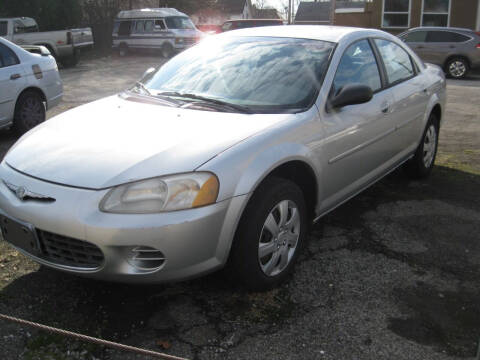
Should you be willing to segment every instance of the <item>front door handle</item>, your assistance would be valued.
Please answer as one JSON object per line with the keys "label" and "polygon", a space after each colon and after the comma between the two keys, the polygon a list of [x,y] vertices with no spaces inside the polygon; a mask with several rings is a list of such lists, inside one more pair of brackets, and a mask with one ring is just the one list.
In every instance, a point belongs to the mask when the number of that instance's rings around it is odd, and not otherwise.
{"label": "front door handle", "polygon": [[12,74],[10,77],[11,80],[15,80],[21,78],[21,75],[17,73],[16,74]]}
{"label": "front door handle", "polygon": [[419,49],[423,49],[426,47],[422,46],[418,46],[415,48]]}

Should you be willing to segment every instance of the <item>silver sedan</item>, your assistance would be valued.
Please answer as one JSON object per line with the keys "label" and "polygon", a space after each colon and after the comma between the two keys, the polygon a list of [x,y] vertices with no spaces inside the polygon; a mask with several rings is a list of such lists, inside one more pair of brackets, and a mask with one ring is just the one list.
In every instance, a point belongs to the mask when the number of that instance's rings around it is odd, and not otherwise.
{"label": "silver sedan", "polygon": [[420,178],[428,175],[434,164],[440,126],[445,109],[445,79],[440,67],[423,63],[401,40],[382,31],[351,28],[314,26],[285,26],[241,30],[210,37],[174,58],[158,69],[147,71],[143,79],[127,91],[68,111],[31,130],[14,145],[0,165],[0,223],[4,238],[17,249],[41,264],[75,274],[108,280],[130,282],[162,282],[191,278],[225,267],[233,277],[252,289],[264,289],[277,285],[289,275],[306,241],[306,235],[310,224],[401,165],[413,177]]}

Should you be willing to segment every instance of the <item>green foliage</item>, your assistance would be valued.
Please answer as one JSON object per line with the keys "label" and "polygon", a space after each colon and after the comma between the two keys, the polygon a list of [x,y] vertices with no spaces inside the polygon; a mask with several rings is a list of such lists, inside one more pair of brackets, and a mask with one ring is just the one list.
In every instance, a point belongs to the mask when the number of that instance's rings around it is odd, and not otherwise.
{"label": "green foliage", "polygon": [[22,16],[34,18],[39,25],[40,29],[45,31],[52,30],[58,30],[76,26],[80,24],[82,20],[82,12],[79,0],[0,0],[0,15],[6,17],[20,17]]}

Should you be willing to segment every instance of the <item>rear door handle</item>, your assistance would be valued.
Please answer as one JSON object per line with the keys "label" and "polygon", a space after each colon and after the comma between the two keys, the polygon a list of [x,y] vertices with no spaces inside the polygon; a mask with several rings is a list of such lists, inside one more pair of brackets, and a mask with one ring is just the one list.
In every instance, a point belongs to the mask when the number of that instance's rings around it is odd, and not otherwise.
{"label": "rear door handle", "polygon": [[11,80],[15,80],[21,78],[21,75],[17,73],[16,74],[12,74],[10,77]]}
{"label": "rear door handle", "polygon": [[388,113],[389,107],[388,106],[383,108],[382,107],[382,111],[381,109],[382,113]]}

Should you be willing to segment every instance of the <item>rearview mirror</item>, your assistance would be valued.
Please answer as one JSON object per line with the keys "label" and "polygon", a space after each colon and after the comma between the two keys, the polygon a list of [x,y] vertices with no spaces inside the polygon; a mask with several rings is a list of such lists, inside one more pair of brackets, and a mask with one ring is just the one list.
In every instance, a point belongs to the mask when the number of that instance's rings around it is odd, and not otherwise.
{"label": "rearview mirror", "polygon": [[329,103],[329,108],[340,108],[348,105],[352,105],[365,103],[371,100],[373,96],[373,90],[368,86],[356,83],[351,83],[353,84],[348,84],[342,87],[338,94],[332,97]]}

